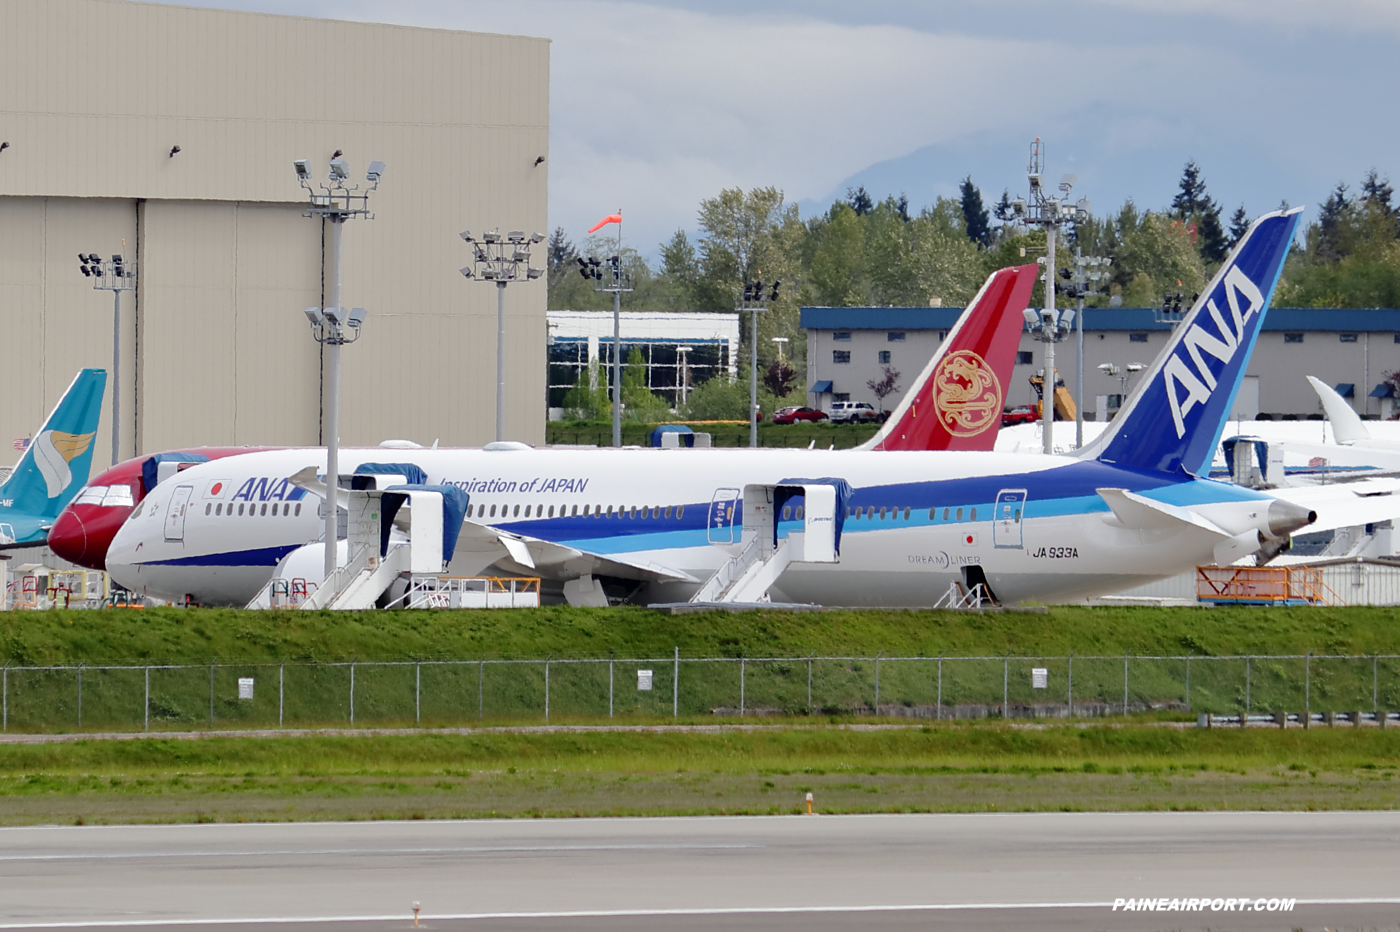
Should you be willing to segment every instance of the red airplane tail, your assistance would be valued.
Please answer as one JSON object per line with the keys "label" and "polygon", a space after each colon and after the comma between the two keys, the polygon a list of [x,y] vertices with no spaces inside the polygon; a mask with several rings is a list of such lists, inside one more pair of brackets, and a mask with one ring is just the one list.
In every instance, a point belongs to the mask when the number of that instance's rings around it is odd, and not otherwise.
{"label": "red airplane tail", "polygon": [[1001,420],[1006,386],[1010,383],[1026,309],[1039,268],[1036,264],[1001,269],[990,276],[951,330],[941,346],[879,432],[861,448],[896,451],[993,450]]}

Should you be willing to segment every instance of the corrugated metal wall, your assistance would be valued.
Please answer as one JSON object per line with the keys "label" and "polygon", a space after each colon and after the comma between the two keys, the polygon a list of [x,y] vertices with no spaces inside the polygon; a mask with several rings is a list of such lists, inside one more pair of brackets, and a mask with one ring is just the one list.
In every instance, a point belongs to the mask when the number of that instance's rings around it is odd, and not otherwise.
{"label": "corrugated metal wall", "polygon": [[[492,227],[547,232],[547,166],[533,163],[548,152],[548,42],[544,40],[100,0],[3,0],[0,4],[0,137],[11,144],[0,156],[0,324],[7,336],[7,397],[0,409],[0,441],[32,433],[79,367],[111,365],[111,294],[94,292],[77,271],[77,252],[136,255],[138,234],[142,264],[138,307],[124,295],[123,454],[201,443],[317,443],[321,352],[308,334],[301,308],[321,302],[322,224],[300,216],[305,197],[290,166],[294,158],[310,158],[320,175],[334,150],[343,149],[358,180],[372,158],[389,164],[381,189],[370,202],[377,219],[350,221],[345,232],[344,303],[371,310],[363,340],[345,351],[342,442],[365,445],[392,436],[453,445],[483,443],[493,436],[495,289],[460,277],[467,255],[457,231]],[[544,424],[545,283],[512,285],[508,294],[508,418],[513,438],[539,442]],[[105,413],[95,462],[109,459]]]}

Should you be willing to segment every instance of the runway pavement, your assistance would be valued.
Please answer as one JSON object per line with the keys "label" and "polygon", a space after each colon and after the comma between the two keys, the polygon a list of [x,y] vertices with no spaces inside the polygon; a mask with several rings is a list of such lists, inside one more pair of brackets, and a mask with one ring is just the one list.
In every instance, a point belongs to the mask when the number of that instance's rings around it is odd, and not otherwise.
{"label": "runway pavement", "polygon": [[[412,904],[421,903],[421,928],[505,932],[704,930],[985,929],[1187,929],[1400,928],[1400,812],[1325,813],[1196,813],[819,816],[20,828],[0,829],[0,929],[94,927],[363,929],[412,928]],[[1207,900],[1188,911],[1146,912],[1111,908],[1120,899]],[[1266,908],[1272,898],[1297,900],[1291,913]],[[1263,911],[1240,911],[1238,900],[1253,906],[1264,899]]]}

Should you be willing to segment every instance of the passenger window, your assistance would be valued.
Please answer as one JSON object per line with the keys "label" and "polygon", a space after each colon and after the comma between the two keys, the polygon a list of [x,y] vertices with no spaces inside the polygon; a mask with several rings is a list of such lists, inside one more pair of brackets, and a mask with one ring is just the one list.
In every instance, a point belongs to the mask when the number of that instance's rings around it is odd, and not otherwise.
{"label": "passenger window", "polygon": [[607,508],[607,518],[611,519],[613,516],[614,506],[610,505]]}
{"label": "passenger window", "polygon": [[578,516],[579,512],[579,506],[575,504],[572,507],[572,511],[571,516]]}
{"label": "passenger window", "polygon": [[936,521],[936,507],[929,508],[929,513],[928,517],[930,521]]}
{"label": "passenger window", "polygon": [[513,517],[520,517],[520,507],[522,507],[518,504],[514,506]]}
{"label": "passenger window", "polygon": [[1019,508],[1014,511],[1014,519],[1016,523],[1019,523],[1021,519],[1021,511]]}
{"label": "passenger window", "polygon": [[677,519],[682,518],[684,511],[684,506],[678,506],[676,514]]}
{"label": "passenger window", "polygon": [[796,510],[795,516],[797,520],[803,520],[804,516],[804,506],[799,505]]}
{"label": "passenger window", "polygon": [[886,508],[881,506],[880,511],[880,520],[884,520],[886,516]]}
{"label": "passenger window", "polygon": [[906,521],[910,519],[911,511],[909,507],[904,508],[904,513],[903,517]]}
{"label": "passenger window", "polygon": [[631,506],[629,514],[629,520],[637,518],[638,510],[636,506]]}
{"label": "passenger window", "polygon": [[977,521],[977,512],[976,508],[972,508],[970,512],[970,521]]}
{"label": "passenger window", "polygon": [[300,502],[295,506],[294,517],[299,517],[301,510],[301,506]]}
{"label": "passenger window", "polygon": [[261,516],[267,516],[267,505],[265,502],[261,507],[261,513],[260,511]]}
{"label": "passenger window", "polygon": [[781,520],[790,520],[791,514],[791,506],[784,506],[782,511],[782,515]]}
{"label": "passenger window", "polygon": [[666,506],[664,513],[664,517],[669,520],[672,515],[672,506]]}
{"label": "passenger window", "polygon": [[849,505],[846,510],[846,517],[851,519],[852,515],[852,510]]}
{"label": "passenger window", "polygon": [[283,507],[283,516],[289,516],[291,511],[291,503],[286,503]]}
{"label": "passenger window", "polygon": [[963,508],[958,508],[956,512],[956,519],[959,523],[963,520]]}
{"label": "passenger window", "polygon": [[531,506],[526,505],[524,515],[526,518],[530,517],[531,511]]}
{"label": "passenger window", "polygon": [[212,505],[206,502],[206,510],[205,512],[206,516],[210,514],[212,509]]}
{"label": "passenger window", "polygon": [[[551,505],[549,508],[548,515],[550,518],[554,517],[555,506]],[[562,511],[561,514],[562,517]]]}
{"label": "passenger window", "polygon": [[544,516],[544,506],[541,504],[537,504],[535,512],[536,518]]}
{"label": "passenger window", "polygon": [[943,511],[942,520],[946,522],[949,520],[950,512],[949,508],[945,507]]}
{"label": "passenger window", "polygon": [[215,512],[215,516],[218,516],[222,514],[222,503],[216,505]]}
{"label": "passenger window", "polygon": [[497,506],[493,504],[490,509],[490,517],[496,517]]}
{"label": "passenger window", "polygon": [[238,512],[239,516],[242,516],[244,512],[244,504],[240,503],[239,505]]}

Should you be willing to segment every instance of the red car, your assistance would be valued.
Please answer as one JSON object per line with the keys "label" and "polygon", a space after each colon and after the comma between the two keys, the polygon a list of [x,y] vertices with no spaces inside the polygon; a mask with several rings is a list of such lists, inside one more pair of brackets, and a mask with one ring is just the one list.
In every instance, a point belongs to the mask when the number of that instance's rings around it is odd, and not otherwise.
{"label": "red car", "polygon": [[792,406],[779,409],[773,416],[773,424],[790,424],[800,421],[813,422],[827,420],[829,415],[819,410],[804,406]]}
{"label": "red car", "polygon": [[1001,422],[1002,426],[1010,426],[1027,423],[1033,423],[1039,421],[1040,417],[1034,407],[1023,405],[1003,412]]}

